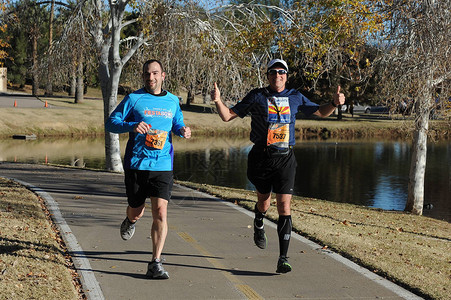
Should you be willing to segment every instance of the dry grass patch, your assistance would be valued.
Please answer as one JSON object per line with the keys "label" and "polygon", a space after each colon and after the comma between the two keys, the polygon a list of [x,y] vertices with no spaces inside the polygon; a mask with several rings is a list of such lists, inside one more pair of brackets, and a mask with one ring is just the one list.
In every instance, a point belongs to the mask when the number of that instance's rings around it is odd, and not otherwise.
{"label": "dry grass patch", "polygon": [[50,221],[47,217],[37,196],[22,186],[12,181],[0,178],[0,281],[1,299],[80,299],[79,294],[76,289],[72,278],[74,274],[69,268],[70,263],[67,258],[64,250],[60,244],[60,238],[52,228]]}
{"label": "dry grass patch", "polygon": [[[294,196],[292,203],[293,230],[325,247],[333,250],[375,272],[429,299],[448,299],[451,292],[451,224],[447,222],[401,212],[386,211],[349,204],[337,203],[320,200]],[[253,210],[256,199],[255,192],[238,189],[177,181],[178,183],[201,190]],[[278,218],[275,205],[272,205],[267,214],[268,218],[274,220]]]}
{"label": "dry grass patch", "polygon": [[103,113],[101,110],[89,109],[74,109],[58,108],[38,109],[26,108],[19,110],[12,108],[2,108],[0,111],[0,132],[2,136],[10,136],[14,134],[29,134],[33,133],[39,136],[53,136],[64,135],[68,136],[75,135],[87,135],[103,133]]}
{"label": "dry grass patch", "polygon": [[[52,97],[39,96],[40,100],[49,104],[51,108],[35,108],[31,109],[4,108],[0,109],[0,136],[9,136],[13,134],[28,134],[33,133],[39,136],[98,135],[104,133],[104,127],[103,102],[100,89],[89,88],[82,103],[75,104],[73,97],[69,97],[64,93],[57,93]],[[338,121],[335,115],[324,119],[299,119],[296,124],[296,138],[303,138],[317,137],[324,138],[341,138],[345,139],[381,137],[386,138],[409,138],[414,127],[412,119],[396,116],[391,120],[387,114],[378,115],[366,114],[352,116],[345,113],[342,120]],[[193,129],[193,136],[232,136],[241,137],[249,135],[251,118],[237,118],[227,123],[222,121],[216,112],[214,104],[202,104],[202,99],[198,98],[190,107],[183,105],[184,122]],[[451,123],[447,120],[431,120],[429,132],[431,137],[436,139],[449,138],[451,134]],[[119,94],[118,101],[122,100],[124,96]],[[180,93],[185,100],[187,93]],[[25,92],[30,91],[29,87]]]}

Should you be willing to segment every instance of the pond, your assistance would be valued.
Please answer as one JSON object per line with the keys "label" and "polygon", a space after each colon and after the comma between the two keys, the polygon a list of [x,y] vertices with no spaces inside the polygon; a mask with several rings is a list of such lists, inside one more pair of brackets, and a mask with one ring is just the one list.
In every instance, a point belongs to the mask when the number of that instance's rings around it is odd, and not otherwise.
{"label": "pond", "polygon": [[[402,141],[360,140],[350,141],[313,141],[298,141],[294,149],[298,164],[294,194],[331,201],[349,203],[390,210],[403,210],[407,199],[407,191],[411,152],[410,142]],[[176,179],[253,190],[253,186],[246,178],[247,155],[253,145],[247,139],[219,138],[195,138],[188,140],[174,138],[175,155],[174,164],[174,175]],[[66,138],[64,139],[12,140],[0,140],[0,161],[10,161],[40,163],[49,163],[94,168],[105,168],[103,138]],[[433,209],[424,209],[424,215],[451,222],[451,141],[442,141],[435,143],[429,143],[425,183],[425,203]],[[121,143],[122,152],[126,144],[124,139]]]}

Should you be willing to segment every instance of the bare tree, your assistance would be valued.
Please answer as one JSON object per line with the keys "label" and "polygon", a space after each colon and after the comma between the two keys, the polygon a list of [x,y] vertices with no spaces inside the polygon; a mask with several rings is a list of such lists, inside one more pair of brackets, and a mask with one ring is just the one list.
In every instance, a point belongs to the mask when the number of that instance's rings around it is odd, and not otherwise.
{"label": "bare tree", "polygon": [[408,197],[405,210],[421,216],[423,210],[424,196],[424,186],[427,150],[427,141],[430,112],[439,96],[448,98],[449,88],[445,83],[451,78],[451,62],[450,58],[451,46],[449,39],[451,35],[451,1],[430,0],[412,1],[396,0],[387,2],[386,11],[391,16],[390,25],[386,33],[386,46],[384,50],[385,76],[382,85],[388,96],[396,101],[409,100],[414,102],[415,112],[415,128],[412,146],[412,154],[408,188]]}
{"label": "bare tree", "polygon": [[[80,14],[87,18],[88,29],[93,38],[97,51],[99,66],[99,75],[104,103],[104,115],[105,121],[115,107],[117,102],[118,87],[122,71],[125,65],[136,52],[144,45],[148,45],[151,49],[156,48],[171,38],[167,31],[168,20],[179,18],[183,19],[192,26],[194,31],[205,36],[205,40],[216,49],[223,43],[219,37],[219,32],[209,20],[201,19],[197,14],[189,14],[184,9],[188,7],[189,1],[178,4],[162,0],[146,1],[136,1],[134,7],[139,17],[132,19],[125,18],[127,6],[132,2],[128,0],[109,0],[108,2],[100,0],[84,1],[84,6],[80,8]],[[118,134],[105,133],[106,169],[114,171],[123,171],[120,153]],[[138,32],[137,36],[128,36],[122,39],[121,35],[122,29],[132,25],[137,25]],[[230,60],[228,67],[237,75],[239,68],[234,68],[237,63]],[[217,72],[218,60],[207,69],[211,72]],[[169,51],[165,51],[165,57],[167,61],[177,59],[167,56]],[[215,52],[216,58],[220,57],[221,53]],[[218,15],[224,14],[218,8]],[[239,76],[232,76],[232,81]],[[245,12],[252,12],[251,9]]]}
{"label": "bare tree", "polygon": [[70,87],[69,95],[74,97],[74,103],[79,103],[83,102],[84,94],[84,73],[85,65],[90,63],[93,57],[90,39],[86,27],[85,19],[78,17],[80,12],[80,4],[67,4],[55,2],[63,8],[60,15],[61,20],[65,25],[61,35],[52,43],[51,47],[46,56],[41,63],[41,69],[49,68],[53,70],[51,76],[53,83],[65,84],[69,83]]}
{"label": "bare tree", "polygon": [[[148,39],[152,33],[149,30],[149,36],[145,36],[144,31],[141,31],[137,36],[133,37],[134,44],[121,57],[121,30],[127,26],[136,23],[138,19],[128,20],[124,20],[125,11],[130,1],[126,0],[110,0],[107,2],[100,0],[94,0],[86,8],[88,12],[88,24],[90,24],[89,31],[92,35],[97,51],[98,58],[99,76],[104,104],[104,120],[106,120],[115,107],[117,102],[117,95],[119,82],[123,67],[130,58]],[[121,158],[119,139],[119,135],[106,132],[105,138],[106,170],[122,172],[123,168]],[[143,3],[144,7],[150,12],[150,7]]]}
{"label": "bare tree", "polygon": [[[52,44],[53,46],[53,34],[54,18],[55,0],[52,0],[51,3],[49,21],[49,39],[48,56],[51,56],[53,51]],[[47,80],[45,92],[46,95],[53,95],[53,64],[51,59],[48,60],[47,75]]]}

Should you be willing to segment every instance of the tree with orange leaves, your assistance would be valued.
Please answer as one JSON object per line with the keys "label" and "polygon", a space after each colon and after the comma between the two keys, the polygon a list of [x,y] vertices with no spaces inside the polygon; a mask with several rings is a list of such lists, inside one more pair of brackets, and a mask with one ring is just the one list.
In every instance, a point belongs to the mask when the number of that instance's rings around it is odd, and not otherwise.
{"label": "tree with orange leaves", "polygon": [[[2,14],[2,16],[0,20],[0,32],[2,33],[6,32],[7,26],[7,25],[4,21],[4,17],[5,17],[4,13],[6,9],[7,3],[8,5],[8,0],[0,0],[0,10]],[[4,59],[8,57],[8,53],[5,49],[9,48],[10,46],[8,42],[0,38],[0,67],[3,67],[4,61]]]}

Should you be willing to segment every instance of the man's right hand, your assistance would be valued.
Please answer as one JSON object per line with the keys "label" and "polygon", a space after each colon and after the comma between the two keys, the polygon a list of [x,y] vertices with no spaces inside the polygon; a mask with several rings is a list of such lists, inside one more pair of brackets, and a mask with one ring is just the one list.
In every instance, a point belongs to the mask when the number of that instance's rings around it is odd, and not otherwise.
{"label": "man's right hand", "polygon": [[141,134],[146,134],[151,127],[152,126],[148,124],[142,121],[135,126],[133,131]]}

